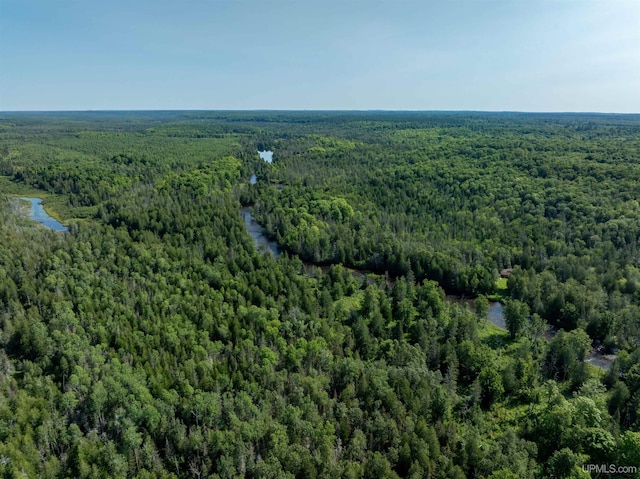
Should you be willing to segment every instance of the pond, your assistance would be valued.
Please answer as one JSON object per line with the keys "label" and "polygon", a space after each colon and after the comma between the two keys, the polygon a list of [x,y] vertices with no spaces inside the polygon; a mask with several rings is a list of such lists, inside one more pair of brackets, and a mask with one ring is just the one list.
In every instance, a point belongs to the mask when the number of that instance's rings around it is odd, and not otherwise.
{"label": "pond", "polygon": [[273,159],[273,152],[271,151],[258,151],[258,153],[261,159],[268,163],[272,163]]}
{"label": "pond", "polygon": [[21,197],[20,200],[30,203],[30,209],[29,216],[42,224],[46,227],[55,231],[68,231],[68,228],[47,214],[42,205],[42,199],[40,198]]}

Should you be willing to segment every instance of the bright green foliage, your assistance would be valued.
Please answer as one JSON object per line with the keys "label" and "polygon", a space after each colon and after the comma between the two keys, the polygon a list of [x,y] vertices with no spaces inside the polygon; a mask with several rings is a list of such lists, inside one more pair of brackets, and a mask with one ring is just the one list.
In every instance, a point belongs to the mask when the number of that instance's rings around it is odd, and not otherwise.
{"label": "bright green foliage", "polygon": [[480,319],[486,319],[489,309],[489,303],[487,299],[484,295],[479,295],[474,302],[475,312]]}
{"label": "bright green foliage", "polygon": [[514,338],[522,333],[525,327],[525,325],[528,321],[529,311],[527,304],[517,300],[512,300],[507,302],[504,311],[505,320],[507,328],[512,338]]}

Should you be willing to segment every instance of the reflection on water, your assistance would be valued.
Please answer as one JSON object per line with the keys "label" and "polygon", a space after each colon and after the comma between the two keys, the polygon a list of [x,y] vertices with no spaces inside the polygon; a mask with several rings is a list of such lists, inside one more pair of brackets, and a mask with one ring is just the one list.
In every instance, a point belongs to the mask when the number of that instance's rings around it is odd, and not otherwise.
{"label": "reflection on water", "polygon": [[597,351],[593,351],[584,361],[592,365],[605,370],[609,370],[615,359],[616,359],[616,355],[610,354],[602,354]]}

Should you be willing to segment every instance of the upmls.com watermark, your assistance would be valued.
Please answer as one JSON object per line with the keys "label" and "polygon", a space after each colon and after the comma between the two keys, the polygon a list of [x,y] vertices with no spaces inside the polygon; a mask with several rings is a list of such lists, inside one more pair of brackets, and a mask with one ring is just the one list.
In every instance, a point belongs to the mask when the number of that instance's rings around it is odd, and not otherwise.
{"label": "upmls.com watermark", "polygon": [[581,469],[585,472],[593,472],[601,474],[636,474],[638,470],[638,466],[620,466],[613,464],[583,464]]}

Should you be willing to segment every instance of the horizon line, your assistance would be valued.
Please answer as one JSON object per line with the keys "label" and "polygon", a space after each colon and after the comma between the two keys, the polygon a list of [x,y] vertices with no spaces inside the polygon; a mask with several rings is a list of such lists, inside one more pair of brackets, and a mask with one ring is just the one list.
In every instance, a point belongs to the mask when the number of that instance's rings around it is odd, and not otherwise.
{"label": "horizon line", "polygon": [[506,114],[577,114],[606,115],[640,115],[640,112],[591,111],[549,111],[517,110],[494,110],[452,109],[448,110],[444,109],[428,109],[424,110],[418,109],[276,109],[268,108],[246,109],[207,109],[191,108],[169,109],[153,108],[155,109],[134,109],[64,109],[60,110],[48,109],[40,110],[36,109],[12,110],[0,110],[0,114],[7,113],[123,113],[166,112],[266,112],[278,113],[280,112],[313,113],[319,112],[330,113],[483,113]]}

